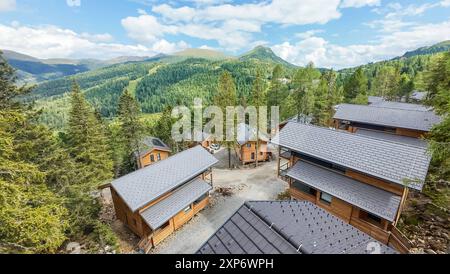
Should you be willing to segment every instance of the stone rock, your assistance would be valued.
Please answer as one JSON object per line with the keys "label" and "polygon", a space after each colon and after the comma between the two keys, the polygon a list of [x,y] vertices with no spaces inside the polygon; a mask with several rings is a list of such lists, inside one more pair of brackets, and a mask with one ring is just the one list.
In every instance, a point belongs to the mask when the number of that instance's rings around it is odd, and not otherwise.
{"label": "stone rock", "polygon": [[66,247],[66,251],[70,253],[71,254],[81,254],[81,245],[79,243],[75,242],[70,242]]}
{"label": "stone rock", "polygon": [[426,249],[425,252],[425,253],[430,254],[437,254],[434,250],[430,249]]}

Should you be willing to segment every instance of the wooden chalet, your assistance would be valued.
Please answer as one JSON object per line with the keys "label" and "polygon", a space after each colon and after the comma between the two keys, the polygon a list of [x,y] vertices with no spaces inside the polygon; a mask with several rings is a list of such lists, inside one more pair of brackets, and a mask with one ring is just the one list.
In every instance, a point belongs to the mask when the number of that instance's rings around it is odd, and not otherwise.
{"label": "wooden chalet", "polygon": [[197,141],[193,142],[192,146],[200,145],[206,149],[210,150],[211,145],[215,143],[215,137],[211,134],[203,132],[198,132],[194,131],[194,135],[193,137],[201,136],[201,140],[203,141]]}
{"label": "wooden chalet", "polygon": [[138,168],[144,168],[148,166],[163,160],[167,159],[170,155],[171,151],[170,147],[166,145],[163,141],[158,138],[152,137],[145,137],[141,144],[141,151],[136,153],[137,162],[138,164]]}
{"label": "wooden chalet", "polygon": [[197,213],[209,204],[209,193],[212,189],[212,167],[219,161],[203,148],[198,146],[179,153],[166,159],[115,180],[111,184],[111,190],[116,216],[120,220],[142,239],[140,247],[147,252],[188,221]]}
{"label": "wooden chalet", "polygon": [[257,151],[257,137],[256,130],[248,125],[243,123],[242,123],[237,126],[236,143],[235,150],[242,164],[248,164],[256,162],[256,158],[260,162],[268,161],[272,157],[272,153],[270,149],[269,140],[266,134],[262,133],[259,134],[259,148]]}
{"label": "wooden chalet", "polygon": [[299,200],[306,200],[324,209],[383,243],[391,245],[406,253],[408,241],[404,239],[396,228],[406,199],[410,190],[421,191],[426,177],[431,159],[427,152],[426,147],[417,146],[330,129],[290,122],[286,125],[272,141],[275,145],[279,145],[279,176],[289,183],[289,191],[292,198]]}
{"label": "wooden chalet", "polygon": [[338,106],[334,119],[336,129],[346,130],[352,133],[358,133],[362,132],[367,135],[373,132],[381,132],[390,135],[395,135],[416,138],[420,138],[430,131],[433,126],[441,122],[441,118],[428,108],[422,105],[396,102],[391,102],[372,99],[371,105],[342,104]]}

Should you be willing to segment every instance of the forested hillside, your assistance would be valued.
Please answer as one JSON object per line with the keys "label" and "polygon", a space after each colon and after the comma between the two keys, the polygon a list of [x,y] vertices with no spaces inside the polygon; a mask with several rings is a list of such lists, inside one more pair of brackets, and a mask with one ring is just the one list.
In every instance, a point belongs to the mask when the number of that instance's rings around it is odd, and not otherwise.
{"label": "forested hillside", "polygon": [[[88,100],[103,117],[112,118],[116,116],[117,100],[125,88],[135,95],[141,106],[144,113],[161,113],[166,107],[181,104],[191,105],[193,98],[203,98],[205,104],[209,104],[217,90],[220,75],[225,71],[230,72],[236,84],[238,97],[243,104],[250,101],[251,88],[257,71],[261,69],[264,82],[268,89],[272,81],[272,70],[277,65],[281,66],[283,75],[280,76],[283,90],[292,92],[297,68],[275,55],[269,48],[258,47],[238,58],[229,58],[214,51],[200,50],[188,50],[172,56],[163,55],[141,62],[116,65],[47,82],[40,84],[25,100],[36,100],[36,107],[44,109],[41,121],[56,129],[61,129],[65,124],[67,113],[67,94],[73,81],[77,82]],[[398,100],[409,97],[414,90],[426,90],[424,71],[429,67],[433,54],[425,54],[368,64],[356,68],[346,69],[335,72],[324,69],[318,71],[319,75],[332,74],[336,76],[334,85],[347,102],[366,103],[369,95],[382,96],[392,100]],[[287,109],[292,108],[292,103],[287,100],[282,108]],[[320,76],[315,76],[315,85],[320,85]],[[433,47],[440,49],[445,43]],[[284,119],[289,113],[283,113]]]}
{"label": "forested hillside", "polygon": [[[103,117],[110,118],[116,116],[118,98],[125,88],[137,97],[144,113],[160,113],[167,107],[182,104],[190,105],[195,97],[204,99],[205,104],[209,104],[217,89],[219,77],[224,71],[229,71],[235,79],[239,96],[245,103],[248,98],[256,71],[262,70],[266,82],[270,80],[272,69],[278,64],[289,64],[281,59],[273,60],[274,53],[269,49],[247,60],[242,60],[222,57],[210,51],[188,51],[182,52],[175,56],[161,56],[150,59],[148,61],[116,65],[51,81],[45,82],[37,86],[31,95],[26,96],[25,101],[36,101],[36,107],[43,110],[41,121],[56,129],[60,129],[65,125],[67,116],[67,94],[74,80],[78,83],[86,98]],[[293,73],[293,65],[284,66],[284,77],[290,78]],[[194,54],[199,58],[190,58]]]}

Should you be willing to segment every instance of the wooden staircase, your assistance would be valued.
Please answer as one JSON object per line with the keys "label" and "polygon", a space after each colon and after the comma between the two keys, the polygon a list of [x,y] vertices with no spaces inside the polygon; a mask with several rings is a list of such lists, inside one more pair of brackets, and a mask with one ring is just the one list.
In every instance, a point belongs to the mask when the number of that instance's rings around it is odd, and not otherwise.
{"label": "wooden staircase", "polygon": [[146,254],[148,254],[153,247],[152,236],[151,236],[140,239],[142,240],[138,243],[138,247],[140,251],[141,250]]}

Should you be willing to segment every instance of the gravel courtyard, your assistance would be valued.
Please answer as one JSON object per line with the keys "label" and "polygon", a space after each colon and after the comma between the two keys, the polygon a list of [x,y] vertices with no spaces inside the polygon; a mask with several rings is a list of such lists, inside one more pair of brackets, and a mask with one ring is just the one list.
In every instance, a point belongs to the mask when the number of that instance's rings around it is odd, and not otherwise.
{"label": "gravel courtyard", "polygon": [[278,179],[276,175],[276,161],[264,163],[257,168],[247,168],[238,170],[218,169],[214,169],[214,186],[216,190],[221,187],[228,188],[232,191],[231,196],[224,196],[218,192],[214,192],[210,205],[201,212],[188,223],[169,237],[151,252],[157,254],[191,254],[197,251],[201,246],[245,201],[252,200],[271,200],[276,199],[277,195],[286,190],[287,186],[285,182]]}

